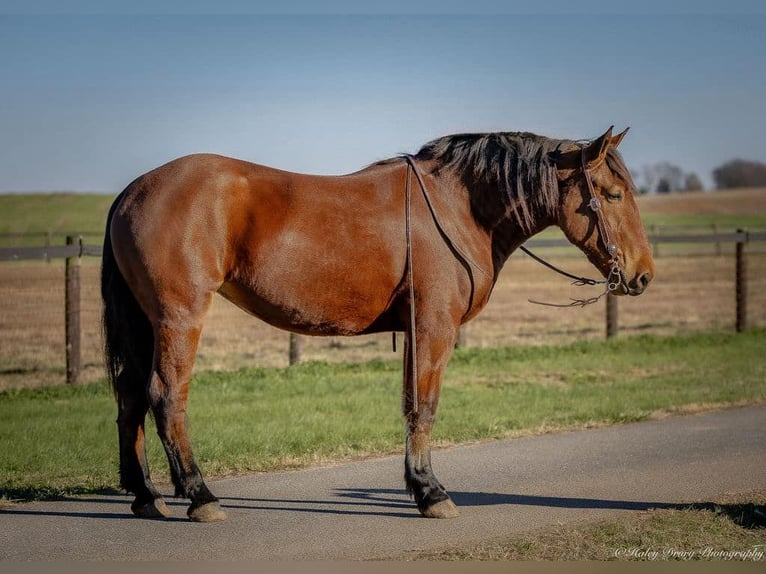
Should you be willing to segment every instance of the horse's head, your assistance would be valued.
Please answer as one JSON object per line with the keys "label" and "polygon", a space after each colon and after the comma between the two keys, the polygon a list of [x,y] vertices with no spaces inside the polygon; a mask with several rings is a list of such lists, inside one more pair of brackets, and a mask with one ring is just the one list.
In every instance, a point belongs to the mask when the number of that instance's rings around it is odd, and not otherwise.
{"label": "horse's head", "polygon": [[[595,266],[611,281],[619,283],[615,294],[640,295],[654,276],[654,264],[649,244],[634,196],[635,187],[629,173],[616,149],[628,129],[613,137],[611,128],[605,134],[588,144],[563,150],[555,158],[560,194],[557,223],[570,241],[581,249]],[[615,274],[615,260],[619,268],[619,280]]]}

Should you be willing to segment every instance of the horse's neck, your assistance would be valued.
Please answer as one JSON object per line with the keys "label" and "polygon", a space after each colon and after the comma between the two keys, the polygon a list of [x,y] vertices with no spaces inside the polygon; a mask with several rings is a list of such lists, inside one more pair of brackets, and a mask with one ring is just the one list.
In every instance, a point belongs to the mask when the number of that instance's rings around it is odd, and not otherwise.
{"label": "horse's neck", "polygon": [[493,229],[492,238],[492,255],[495,279],[510,256],[516,250],[529,239],[540,232],[556,223],[552,220],[545,217],[538,217],[530,229],[525,229],[513,216],[509,214]]}
{"label": "horse's neck", "polygon": [[[506,261],[516,249],[531,237],[556,223],[551,216],[535,213],[531,224],[528,228],[518,221],[511,208],[499,199],[498,185],[488,185],[469,189],[460,175],[448,172],[439,175],[432,183],[434,189],[450,190],[448,193],[434,194],[438,204],[438,200],[457,202],[449,206],[437,206],[437,211],[454,212],[467,208],[470,214],[466,213],[466,217],[472,217],[476,227],[473,232],[480,232],[485,237],[489,237],[494,278],[495,280]],[[434,170],[425,165],[424,171],[432,175]],[[463,229],[464,233],[472,233],[469,229]],[[486,248],[485,242],[481,248]]]}

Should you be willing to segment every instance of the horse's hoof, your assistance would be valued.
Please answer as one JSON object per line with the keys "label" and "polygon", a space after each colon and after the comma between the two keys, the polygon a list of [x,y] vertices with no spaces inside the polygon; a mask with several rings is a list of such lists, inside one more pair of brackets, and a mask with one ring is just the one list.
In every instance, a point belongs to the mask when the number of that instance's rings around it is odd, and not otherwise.
{"label": "horse's hoof", "polygon": [[431,518],[439,518],[443,519],[448,518],[454,518],[459,516],[459,511],[455,504],[449,498],[438,502],[421,511],[421,513],[424,517]]}
{"label": "horse's hoof", "polygon": [[172,516],[172,513],[162,498],[157,498],[145,504],[137,504],[135,503],[130,507],[135,515],[140,518],[157,519],[167,518]]}
{"label": "horse's hoof", "polygon": [[193,521],[198,522],[218,522],[225,521],[227,517],[225,512],[221,508],[217,500],[197,507],[190,507],[187,513],[189,518]]}

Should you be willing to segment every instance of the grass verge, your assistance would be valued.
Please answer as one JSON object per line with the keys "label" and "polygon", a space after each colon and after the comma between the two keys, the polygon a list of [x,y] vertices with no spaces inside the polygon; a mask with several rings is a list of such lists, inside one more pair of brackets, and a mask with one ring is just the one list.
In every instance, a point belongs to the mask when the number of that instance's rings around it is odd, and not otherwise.
{"label": "grass verge", "polygon": [[711,502],[691,504],[681,508],[658,509],[631,514],[622,518],[555,527],[520,534],[508,539],[486,542],[464,547],[407,556],[408,560],[437,560],[454,561],[557,560],[687,561],[717,560],[731,562],[766,562],[766,490],[752,493],[723,497]]}
{"label": "grass verge", "polygon": [[[689,412],[733,405],[766,402],[766,360],[763,355],[766,330],[760,329],[737,335],[702,335],[661,338],[644,336],[601,342],[582,342],[565,346],[458,350],[448,368],[434,438],[440,445],[642,420],[673,412]],[[268,368],[198,374],[192,384],[189,407],[190,433],[202,471],[210,478],[236,473],[300,467],[335,460],[400,451],[403,437],[400,403],[401,369],[398,363],[377,361],[360,364],[310,363],[286,369]],[[114,398],[104,382],[81,386],[15,390],[0,393],[0,497],[10,500],[27,500],[117,489],[117,445]],[[166,461],[154,432],[148,432],[148,452],[155,478],[166,482]]]}

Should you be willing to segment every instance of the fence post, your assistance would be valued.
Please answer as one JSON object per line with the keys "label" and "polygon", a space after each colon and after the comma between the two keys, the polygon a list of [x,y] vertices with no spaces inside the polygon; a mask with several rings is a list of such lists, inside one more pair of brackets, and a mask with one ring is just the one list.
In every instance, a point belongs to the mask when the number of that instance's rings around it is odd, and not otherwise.
{"label": "fence post", "polygon": [[[717,241],[715,244],[715,254],[719,257],[722,253],[722,248],[721,243]],[[712,232],[714,236],[718,236],[718,227],[716,223],[712,223]]]}
{"label": "fence post", "polygon": [[736,233],[745,235],[744,240],[737,241],[736,246],[736,284],[735,288],[736,294],[736,332],[743,332],[747,327],[747,261],[745,247],[748,239],[746,230],[738,229]]}
{"label": "fence post", "polygon": [[608,293],[606,299],[606,338],[612,338],[618,334],[618,301],[616,296],[611,293]]}
{"label": "fence post", "polygon": [[289,365],[293,365],[297,364],[301,361],[302,349],[302,336],[294,333],[290,333],[289,340]]}
{"label": "fence post", "polygon": [[[52,233],[51,231],[47,231],[45,235],[45,246],[46,248],[50,248],[52,244]],[[47,264],[51,262],[51,258],[49,253],[46,253],[45,259]]]}
{"label": "fence post", "polygon": [[69,235],[66,239],[66,245],[79,245],[80,249],[77,255],[66,258],[65,277],[65,334],[66,364],[66,383],[75,385],[79,380],[81,369],[81,336],[80,305],[81,297],[80,264],[82,249],[82,237]]}

